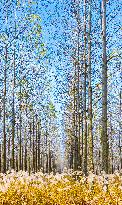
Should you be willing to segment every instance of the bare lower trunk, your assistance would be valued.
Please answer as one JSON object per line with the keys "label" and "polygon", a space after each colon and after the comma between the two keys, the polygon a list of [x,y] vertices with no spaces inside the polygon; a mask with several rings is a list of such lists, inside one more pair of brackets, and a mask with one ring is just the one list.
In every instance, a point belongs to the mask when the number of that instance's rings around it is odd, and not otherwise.
{"label": "bare lower trunk", "polygon": [[107,174],[108,172],[108,144],[107,127],[107,63],[106,46],[106,0],[103,0],[102,3],[102,34],[103,50],[103,56],[102,75],[102,170],[104,170]]}
{"label": "bare lower trunk", "polygon": [[84,0],[84,89],[83,87],[84,91],[84,172],[86,176],[87,174],[87,126],[86,111],[86,76],[87,72],[86,57],[86,0]]}
{"label": "bare lower trunk", "polygon": [[35,131],[34,120],[34,116],[33,119],[33,171],[35,174],[35,140],[34,137],[35,139],[34,133],[35,135]]}
{"label": "bare lower trunk", "polygon": [[39,171],[41,167],[40,164],[40,130],[41,132],[40,127],[40,122],[38,122],[38,171]]}
{"label": "bare lower trunk", "polygon": [[3,106],[3,164],[2,168],[4,173],[6,172],[6,81],[7,75],[6,77],[7,73],[6,75],[7,67],[7,45],[5,48],[5,61],[4,76],[4,91]]}
{"label": "bare lower trunk", "polygon": [[89,171],[93,171],[94,167],[93,169],[93,140],[92,125],[92,93],[91,78],[91,0],[89,0],[89,12],[88,27],[88,97],[89,105],[88,109],[89,121],[88,130],[89,134],[88,132],[89,138]]}
{"label": "bare lower trunk", "polygon": [[119,147],[120,161],[120,171],[122,168],[122,147],[121,143],[122,145],[121,132],[121,90],[120,92],[120,116],[119,129]]}
{"label": "bare lower trunk", "polygon": [[12,169],[15,169],[15,155],[14,157],[15,153],[14,155],[15,149],[14,151],[15,148],[14,147],[15,133],[15,110],[14,105],[15,107],[14,103],[15,105],[15,98],[14,100],[15,96],[15,90],[14,92],[15,86],[15,48],[14,50],[14,72],[13,87],[13,101],[12,105],[13,103],[12,112]]}

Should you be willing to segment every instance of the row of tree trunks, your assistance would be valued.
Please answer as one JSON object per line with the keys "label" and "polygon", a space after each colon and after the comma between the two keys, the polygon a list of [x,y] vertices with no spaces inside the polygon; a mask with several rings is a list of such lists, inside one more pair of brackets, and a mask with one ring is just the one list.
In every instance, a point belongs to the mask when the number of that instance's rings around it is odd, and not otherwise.
{"label": "row of tree trunks", "polygon": [[[43,170],[44,173],[51,173],[52,171],[56,171],[53,169],[56,169],[55,160],[53,158],[52,152],[50,148],[50,144],[47,148],[46,158],[45,155],[42,150],[39,156],[39,152],[40,148],[36,150],[36,146],[35,149],[34,149],[38,156],[36,160],[36,156],[34,159],[35,159],[33,163],[32,153],[30,151],[29,147],[27,145],[27,141],[25,141],[24,146],[22,143],[21,148],[21,168],[20,170],[19,162],[20,158],[19,155],[19,151],[18,153],[16,149],[16,153],[14,159],[14,166],[15,164],[14,170],[18,171],[21,170],[28,171],[29,173],[29,174],[33,172],[33,173],[37,172],[41,170]],[[13,168],[13,164],[11,154],[12,150],[10,150],[10,152],[8,156],[7,157],[6,171],[14,169]],[[3,150],[1,144],[0,145],[0,172],[3,172],[3,163],[2,156]],[[25,133],[26,135],[26,131],[25,129]],[[35,143],[36,145],[36,140]],[[36,165],[37,162],[37,167]],[[6,173],[5,171],[4,173]],[[32,144],[31,145],[32,147]]]}
{"label": "row of tree trunks", "polygon": [[[80,37],[81,33],[81,28],[80,21],[81,21],[79,9],[80,1],[73,1],[74,14],[77,24],[77,30],[78,30],[77,34],[78,38],[75,49],[74,58],[74,70],[73,93],[73,107],[72,105],[73,113],[73,130],[74,140],[71,142],[70,167],[73,167],[74,171],[81,167],[85,175],[87,175],[89,171],[94,171],[94,163],[93,158],[94,160],[93,152],[94,154],[93,137],[93,125],[92,118],[93,120],[92,107],[92,69],[91,60],[92,52],[91,47],[92,49],[91,37],[92,29],[91,31],[92,25],[91,26],[92,19],[91,10],[92,0],[87,0],[89,1],[83,0],[83,5],[84,3],[83,16],[83,57],[80,52],[81,46],[81,41]],[[107,65],[106,42],[106,0],[102,0],[102,45],[103,49],[102,66],[102,118],[101,122],[102,126],[101,142],[102,148],[102,160],[101,169],[108,173],[108,159],[109,155],[108,151],[109,149],[107,127]],[[87,88],[87,82],[88,84],[88,91]],[[72,150],[74,145],[74,151]],[[83,65],[81,64],[83,60]]]}

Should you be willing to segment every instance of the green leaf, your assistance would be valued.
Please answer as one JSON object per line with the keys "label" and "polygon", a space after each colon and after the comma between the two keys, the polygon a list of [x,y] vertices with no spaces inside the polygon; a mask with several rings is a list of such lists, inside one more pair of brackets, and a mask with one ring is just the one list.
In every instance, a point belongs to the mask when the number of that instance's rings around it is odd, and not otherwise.
{"label": "green leaf", "polygon": [[46,50],[43,49],[40,53],[40,55],[44,56],[46,54]]}

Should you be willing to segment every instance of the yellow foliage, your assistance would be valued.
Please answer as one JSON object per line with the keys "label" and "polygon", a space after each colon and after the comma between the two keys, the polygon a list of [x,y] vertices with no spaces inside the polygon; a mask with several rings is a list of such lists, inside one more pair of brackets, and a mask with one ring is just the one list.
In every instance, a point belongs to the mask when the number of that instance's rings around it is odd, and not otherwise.
{"label": "yellow foliage", "polygon": [[104,176],[94,176],[93,180],[90,181],[89,177],[87,178],[81,176],[78,182],[74,180],[71,175],[61,174],[63,175],[44,175],[41,173],[32,174],[31,176],[22,174],[22,172],[19,176],[16,172],[12,175],[9,174],[0,176],[0,205],[4,204],[5,205],[52,205],[109,205],[122,205],[122,180],[121,176],[111,175],[113,176],[108,177],[108,184],[106,192],[103,188],[104,184]]}

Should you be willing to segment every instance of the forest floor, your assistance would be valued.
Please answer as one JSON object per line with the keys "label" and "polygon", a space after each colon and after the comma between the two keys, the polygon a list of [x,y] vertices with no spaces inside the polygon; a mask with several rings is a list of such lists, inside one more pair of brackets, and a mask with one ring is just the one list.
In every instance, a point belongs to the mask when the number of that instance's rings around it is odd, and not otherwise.
{"label": "forest floor", "polygon": [[80,176],[80,173],[74,172],[76,173],[65,173],[53,175],[52,172],[50,175],[40,172],[29,175],[27,172],[21,171],[18,172],[12,171],[5,174],[0,173],[0,205],[4,204],[5,205],[52,205],[82,205],[122,205],[122,178],[121,174],[117,173],[109,175],[104,175],[98,176],[91,173],[88,177]]}

